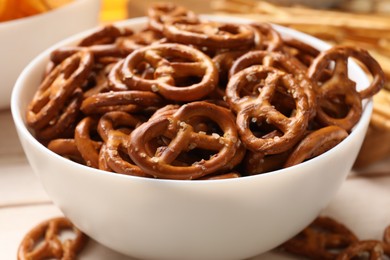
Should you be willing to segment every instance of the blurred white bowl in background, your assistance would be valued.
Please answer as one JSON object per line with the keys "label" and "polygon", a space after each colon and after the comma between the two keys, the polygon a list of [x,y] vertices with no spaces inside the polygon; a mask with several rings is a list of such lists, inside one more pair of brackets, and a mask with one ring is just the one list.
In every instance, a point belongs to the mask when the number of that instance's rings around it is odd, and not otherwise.
{"label": "blurred white bowl in background", "polygon": [[76,33],[96,26],[99,22],[100,0],[76,0],[59,8],[40,14],[28,17],[4,22],[0,22],[0,77],[1,81],[0,88],[0,109],[8,108],[10,104],[11,93],[16,80],[24,67],[36,56],[41,52],[58,41]]}

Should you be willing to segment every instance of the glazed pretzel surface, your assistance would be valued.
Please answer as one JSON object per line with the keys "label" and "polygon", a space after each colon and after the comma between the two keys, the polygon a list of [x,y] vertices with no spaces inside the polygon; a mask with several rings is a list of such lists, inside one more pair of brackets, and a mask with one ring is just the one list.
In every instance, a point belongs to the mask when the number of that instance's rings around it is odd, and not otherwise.
{"label": "glazed pretzel surface", "polygon": [[168,23],[164,26],[163,33],[167,38],[168,40],[185,44],[190,44],[199,46],[204,48],[217,49],[224,49],[243,48],[254,45],[254,30],[249,25],[241,24],[234,24],[206,21],[190,21],[187,19],[177,19]]}
{"label": "glazed pretzel surface", "polygon": [[[266,154],[273,154],[285,151],[289,149],[301,138],[308,123],[310,110],[306,95],[293,76],[272,68],[256,65],[243,70],[236,74],[231,78],[227,87],[227,101],[231,104],[238,108],[237,119],[237,126],[241,139],[248,149]],[[272,103],[278,87],[284,88],[286,92],[291,94],[295,104],[295,109],[294,114],[287,116],[280,112]],[[245,96],[241,99],[238,95],[240,87],[246,87],[250,84],[255,84],[260,90],[258,96]],[[266,124],[274,127],[269,130],[261,130],[266,133],[259,137],[256,136],[250,126],[251,123],[255,123]],[[268,135],[270,132],[275,134]]]}
{"label": "glazed pretzel surface", "polygon": [[[18,260],[34,260],[47,259],[70,260],[75,260],[78,252],[82,250],[86,243],[88,238],[67,219],[62,217],[50,219],[39,224],[26,234],[21,243],[18,250]],[[66,239],[63,241],[60,236],[62,231],[71,231],[75,237],[71,239]]]}
{"label": "glazed pretzel surface", "polygon": [[59,116],[63,106],[72,95],[75,90],[85,81],[92,67],[93,61],[93,57],[91,53],[87,52],[78,52],[65,60],[50,73],[44,80],[39,87],[28,107],[26,118],[28,125],[36,129],[40,129],[48,125],[55,117]]}
{"label": "glazed pretzel surface", "polygon": [[[185,105],[172,114],[172,116],[158,118],[145,123],[134,130],[131,136],[131,141],[129,149],[129,155],[144,171],[156,177],[162,178],[193,179],[205,176],[211,172],[217,171],[229,163],[236,153],[239,143],[233,115],[227,109],[205,102],[193,102]],[[176,160],[181,152],[195,148],[216,151],[215,155],[210,156],[210,159],[204,159],[195,162],[187,166],[177,166],[170,164]],[[189,122],[192,118],[201,116],[209,118],[214,121],[222,130],[221,134],[213,133],[209,134],[195,131],[193,127]],[[169,144],[153,154],[148,150],[147,145],[151,140],[161,135],[162,133],[170,139]]]}
{"label": "glazed pretzel surface", "polygon": [[[360,118],[362,111],[362,99],[370,97],[379,91],[384,86],[384,74],[378,63],[364,50],[350,47],[338,46],[321,53],[312,63],[308,71],[308,76],[319,83],[318,91],[319,101],[317,112],[318,118],[323,125],[336,125],[341,127],[348,131],[355,125]],[[355,58],[365,65],[372,75],[373,79],[368,87],[359,91],[356,90],[356,83],[348,77],[348,58]],[[341,102],[347,111],[339,115],[334,113],[331,107],[335,105],[339,107]],[[329,68],[328,67],[332,60],[335,64],[330,76],[324,80],[320,79]],[[342,109],[335,109],[341,112]]]}
{"label": "glazed pretzel surface", "polygon": [[[135,51],[125,59],[122,68],[122,73],[125,83],[129,88],[157,92],[168,99],[182,101],[188,101],[200,99],[212,91],[216,86],[218,82],[218,74],[215,66],[211,59],[201,52],[195,49],[179,44],[159,44],[140,49]],[[146,79],[137,74],[137,66],[144,61],[154,68],[154,79]],[[194,77],[199,78],[199,82],[182,86],[178,85],[180,79],[187,78]]]}

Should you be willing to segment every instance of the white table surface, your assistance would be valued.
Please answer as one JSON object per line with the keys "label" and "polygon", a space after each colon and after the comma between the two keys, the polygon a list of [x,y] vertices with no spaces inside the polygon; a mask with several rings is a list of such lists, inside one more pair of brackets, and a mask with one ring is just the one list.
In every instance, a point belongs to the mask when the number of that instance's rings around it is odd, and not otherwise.
{"label": "white table surface", "polygon": [[[0,259],[9,260],[16,259],[17,249],[22,238],[31,228],[40,222],[49,218],[62,215],[61,211],[52,203],[30,167],[19,142],[9,110],[2,110],[0,114],[0,167]],[[356,233],[360,239],[381,239],[382,233],[385,227],[390,224],[390,173],[386,176],[378,177],[352,177],[348,178],[326,209],[321,214],[328,215],[345,224]],[[114,252],[91,240],[80,256],[82,260],[86,259],[103,260],[109,259],[114,260],[128,260],[133,259]],[[281,255],[273,251],[253,259],[297,259],[291,256]],[[370,171],[390,172],[390,161],[389,159],[373,166]]]}

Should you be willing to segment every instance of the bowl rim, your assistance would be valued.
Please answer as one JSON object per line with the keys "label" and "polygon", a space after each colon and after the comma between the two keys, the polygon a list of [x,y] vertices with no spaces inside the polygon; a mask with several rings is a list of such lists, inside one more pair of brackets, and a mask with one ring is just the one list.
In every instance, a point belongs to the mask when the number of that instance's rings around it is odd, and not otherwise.
{"label": "bowl rim", "polygon": [[[370,119],[373,107],[373,102],[372,98],[362,101],[363,111],[361,117],[347,137],[344,140],[328,151],[320,155],[296,165],[264,173],[228,179],[204,180],[186,180],[164,179],[150,178],[121,174],[97,169],[71,161],[51,151],[37,140],[29,130],[25,122],[20,102],[19,97],[24,89],[23,82],[29,75],[31,70],[38,64],[47,60],[52,51],[61,46],[65,46],[76,42],[101,27],[101,25],[73,35],[62,40],[43,51],[31,61],[26,66],[18,77],[14,86],[11,97],[11,112],[18,134],[25,139],[37,149],[51,157],[66,163],[70,163],[75,167],[80,167],[80,172],[85,172],[90,171],[110,176],[117,176],[114,178],[122,178],[130,180],[164,183],[182,183],[188,185],[197,185],[210,183],[235,182],[249,181],[254,178],[266,178],[274,175],[287,174],[299,174],[306,165],[313,164],[325,157],[330,156],[330,152],[340,150],[348,142],[352,142],[357,134],[364,129],[365,125]],[[312,43],[313,42],[322,50],[329,49],[331,45],[319,39],[305,33],[279,25],[270,24],[282,33],[292,34],[300,38],[307,38]],[[253,20],[228,16],[210,15],[201,15],[202,18],[216,20],[226,21],[227,18],[232,19],[236,22],[247,23],[253,22]],[[147,17],[137,17],[113,23],[119,26],[143,24],[147,22]],[[369,81],[363,70],[354,62],[352,62],[353,70],[357,70],[358,74],[362,74],[365,82],[362,84],[368,85]]]}
{"label": "bowl rim", "polygon": [[51,9],[47,11],[40,13],[15,19],[0,22],[0,29],[5,28],[8,26],[15,26],[19,24],[22,24],[26,22],[37,20],[44,19],[48,16],[51,16],[58,12],[62,12],[62,10],[66,11],[66,9],[73,9],[75,5],[77,7],[81,2],[86,1],[96,2],[99,1],[99,5],[101,0],[74,0],[61,6],[56,8]]}

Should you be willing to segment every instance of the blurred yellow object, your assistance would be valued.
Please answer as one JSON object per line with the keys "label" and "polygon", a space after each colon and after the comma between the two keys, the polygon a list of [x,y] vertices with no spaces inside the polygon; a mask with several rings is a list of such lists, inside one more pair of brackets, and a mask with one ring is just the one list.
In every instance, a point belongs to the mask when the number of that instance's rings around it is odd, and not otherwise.
{"label": "blurred yellow object", "polygon": [[7,21],[30,16],[45,12],[61,6],[73,1],[74,0],[0,0],[0,22]]}
{"label": "blurred yellow object", "polygon": [[127,10],[128,4],[128,0],[103,0],[102,3],[102,9],[100,19],[103,22],[112,22],[120,20],[124,20],[128,18],[128,14]]}

